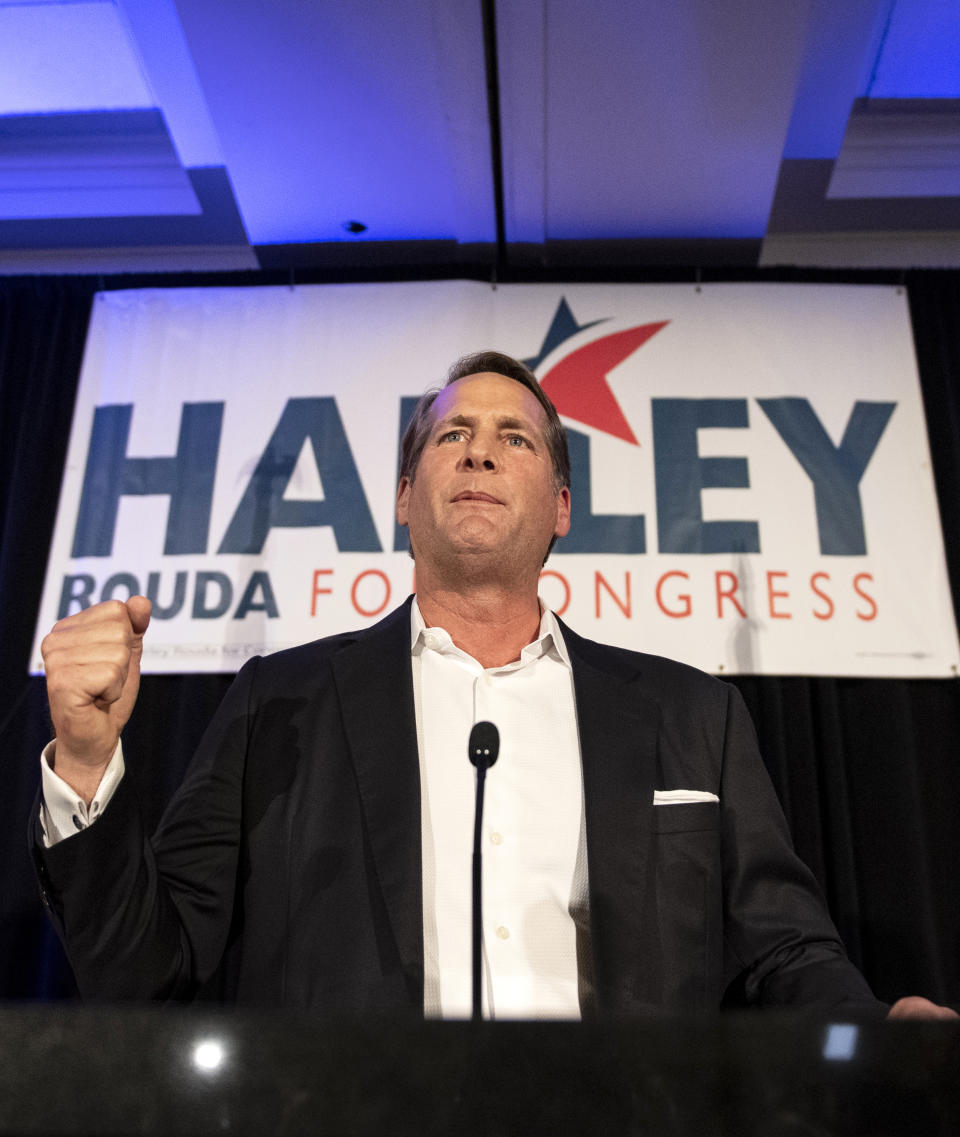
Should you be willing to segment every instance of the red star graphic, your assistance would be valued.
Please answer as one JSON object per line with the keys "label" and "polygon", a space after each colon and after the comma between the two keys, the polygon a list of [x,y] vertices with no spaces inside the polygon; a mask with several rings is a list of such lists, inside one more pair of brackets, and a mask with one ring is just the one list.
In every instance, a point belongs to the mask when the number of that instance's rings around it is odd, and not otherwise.
{"label": "red star graphic", "polygon": [[662,321],[639,326],[602,337],[577,349],[558,362],[541,380],[541,385],[553,402],[559,414],[600,430],[635,445],[639,443],[621,410],[607,381],[608,373],[670,322]]}

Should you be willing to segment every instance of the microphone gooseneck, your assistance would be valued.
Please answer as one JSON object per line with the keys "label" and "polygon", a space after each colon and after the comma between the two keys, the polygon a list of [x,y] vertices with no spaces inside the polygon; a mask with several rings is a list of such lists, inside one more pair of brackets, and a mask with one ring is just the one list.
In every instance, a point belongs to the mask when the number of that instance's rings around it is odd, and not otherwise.
{"label": "microphone gooseneck", "polygon": [[479,1020],[482,1016],[481,978],[482,974],[481,954],[482,950],[482,864],[481,841],[484,792],[486,772],[497,760],[499,749],[499,732],[491,722],[483,721],[475,724],[470,733],[468,745],[468,758],[477,771],[472,872],[472,1019]]}

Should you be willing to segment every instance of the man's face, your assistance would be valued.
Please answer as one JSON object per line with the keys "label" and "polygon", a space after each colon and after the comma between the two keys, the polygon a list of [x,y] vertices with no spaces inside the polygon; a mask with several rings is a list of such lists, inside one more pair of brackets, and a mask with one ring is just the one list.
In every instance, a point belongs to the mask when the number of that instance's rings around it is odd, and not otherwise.
{"label": "man's face", "polygon": [[454,567],[462,555],[496,554],[505,564],[539,568],[553,535],[564,536],[569,530],[570,502],[569,489],[555,489],[552,460],[544,437],[545,413],[534,395],[518,382],[498,374],[484,373],[465,377],[445,388],[432,405],[433,425],[412,480],[403,478],[398,489],[397,520],[410,527],[411,543],[418,566],[443,565]]}

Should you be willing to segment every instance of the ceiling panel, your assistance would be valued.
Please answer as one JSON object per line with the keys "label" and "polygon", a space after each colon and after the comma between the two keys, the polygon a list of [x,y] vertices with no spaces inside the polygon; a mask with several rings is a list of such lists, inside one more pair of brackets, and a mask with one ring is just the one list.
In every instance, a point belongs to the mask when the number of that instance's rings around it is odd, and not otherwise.
{"label": "ceiling panel", "polygon": [[760,260],[761,265],[799,265],[835,268],[942,267],[960,263],[960,189],[956,172],[955,103],[949,99],[878,98],[881,91],[950,90],[960,96],[960,62],[940,49],[957,41],[958,13],[955,0],[856,0],[838,5],[818,0]]}
{"label": "ceiling panel", "polygon": [[[0,222],[0,271],[104,271],[105,264],[170,268],[397,265],[727,263],[874,265],[960,262],[960,194],[942,167],[919,199],[911,166],[935,100],[960,100],[960,14],[953,0],[592,0],[230,0],[0,0],[0,126],[0,197],[28,193]],[[65,162],[59,192],[50,165],[18,166],[17,145],[38,154],[64,114],[107,112],[153,114],[166,133],[163,174],[151,190],[148,158],[131,138],[108,158],[80,149]],[[892,139],[871,118],[868,186],[854,153],[865,99],[922,99],[921,106],[889,105],[887,120],[920,124],[909,138]],[[503,242],[497,241],[496,136],[489,125],[500,106]],[[487,72],[489,14],[493,15],[499,66]],[[127,199],[120,192],[125,169],[135,170]],[[11,116],[34,116],[25,137]]]}
{"label": "ceiling panel", "polygon": [[[551,239],[749,237],[762,236],[789,121],[806,31],[807,4],[757,1],[719,3],[703,0],[681,4],[598,0],[587,7],[576,0],[552,0],[533,5],[540,19],[533,19],[527,6],[499,5],[500,40],[507,44],[500,76],[509,113],[503,126],[508,152],[514,157],[524,149],[513,136],[539,141],[545,236]],[[523,167],[505,170],[513,201],[522,197]],[[532,83],[522,66],[528,43],[536,75]],[[531,216],[537,216],[536,201],[527,201]]]}
{"label": "ceiling panel", "polygon": [[158,110],[124,110],[40,115],[0,115],[0,220],[51,218],[117,217],[200,214],[201,208],[188,177],[175,154],[162,116]]}
{"label": "ceiling panel", "polygon": [[960,99],[871,99],[857,100],[849,118],[843,144],[835,162],[827,194],[827,198],[960,198]]}
{"label": "ceiling panel", "polygon": [[834,159],[839,151],[851,106],[856,98],[864,94],[881,45],[891,0],[814,0],[804,53],[794,94],[790,125],[783,151],[783,159]]}
{"label": "ceiling panel", "polygon": [[865,94],[873,98],[936,99],[956,98],[960,92],[960,12],[956,0],[898,0],[890,6],[889,16],[876,66]]}
{"label": "ceiling panel", "polygon": [[0,115],[31,113],[152,107],[153,101],[117,6],[108,0],[74,3],[14,3],[0,2]]}
{"label": "ceiling panel", "polygon": [[354,220],[366,226],[362,239],[401,240],[448,238],[491,241],[494,231],[480,10],[475,0],[397,0],[389,4],[335,0],[319,4],[233,0],[226,20],[222,0],[180,0],[178,7],[191,53],[210,109],[251,241],[256,244],[347,240],[346,224]]}

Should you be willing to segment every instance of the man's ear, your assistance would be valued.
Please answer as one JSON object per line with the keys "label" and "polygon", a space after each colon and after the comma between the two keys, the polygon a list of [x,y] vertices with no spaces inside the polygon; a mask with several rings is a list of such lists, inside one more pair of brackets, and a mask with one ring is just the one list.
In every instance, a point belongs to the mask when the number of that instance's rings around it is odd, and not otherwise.
{"label": "man's ear", "polygon": [[406,526],[408,523],[408,512],[407,512],[411,482],[408,477],[401,478],[398,486],[395,511],[396,519],[398,524]]}
{"label": "man's ear", "polygon": [[567,536],[570,529],[571,521],[571,498],[569,488],[564,486],[557,496],[557,524],[554,533],[557,538]]}

